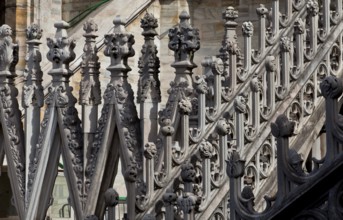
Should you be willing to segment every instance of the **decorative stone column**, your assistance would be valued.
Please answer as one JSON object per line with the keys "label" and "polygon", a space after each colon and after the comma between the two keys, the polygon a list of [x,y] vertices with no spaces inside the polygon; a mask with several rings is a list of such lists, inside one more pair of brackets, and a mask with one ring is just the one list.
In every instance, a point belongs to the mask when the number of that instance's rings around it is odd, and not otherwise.
{"label": "decorative stone column", "polygon": [[260,4],[260,7],[256,9],[256,12],[259,17],[259,25],[260,29],[259,34],[259,49],[257,54],[255,54],[256,59],[253,60],[256,62],[258,61],[258,57],[260,57],[264,55],[264,53],[266,45],[266,18],[268,13],[268,9],[262,4]]}
{"label": "decorative stone column", "polygon": [[[79,103],[82,107],[82,127],[84,147],[84,167],[85,173],[88,160],[89,156],[92,152],[91,151],[92,145],[94,141],[94,136],[96,132],[98,119],[98,106],[101,102],[101,94],[99,77],[100,73],[99,71],[100,67],[99,57],[97,56],[98,49],[96,45],[96,37],[97,39],[96,31],[98,30],[98,26],[94,23],[95,22],[91,20],[84,23],[83,28],[85,32],[83,35],[85,38],[84,53],[82,57],[81,68],[81,79],[80,86]],[[85,193],[87,193],[89,187],[85,187]]]}
{"label": "decorative stone column", "polygon": [[14,80],[16,76],[15,69],[16,65],[18,62],[18,45],[13,43],[12,37],[12,28],[5,24],[0,27],[0,108],[0,117],[4,143],[2,147],[6,155],[9,172],[9,177],[13,194],[15,205],[20,219],[25,219],[25,213],[24,203],[25,199],[25,163],[24,134],[21,125],[21,112],[19,111],[19,107],[17,99],[18,91],[14,84]]}
{"label": "decorative stone column", "polygon": [[[42,36],[42,31],[39,25],[35,24],[31,24],[26,30],[26,33],[28,48],[26,59],[26,66],[24,72],[24,76],[25,80],[24,82],[23,91],[22,104],[25,109],[25,118],[24,123],[25,129],[26,163],[26,188],[28,179],[29,171],[30,153],[32,152],[32,148],[35,148],[38,141],[40,130],[40,109],[44,103],[44,96],[42,82],[43,73],[41,70],[40,64],[42,57],[39,48],[40,43],[41,45],[40,39]],[[26,194],[26,202],[28,202],[28,198]]]}
{"label": "decorative stone column", "polygon": [[246,97],[242,96],[244,95],[240,95],[238,96],[237,96],[234,102],[234,106],[236,113],[236,139],[237,137],[236,143],[237,151],[241,151],[243,150],[245,137],[244,134],[245,134],[244,119],[244,115],[242,114],[246,113],[247,109],[247,102]]}
{"label": "decorative stone column", "polygon": [[177,199],[177,203],[179,207],[183,212],[184,218],[184,220],[195,220],[195,210],[197,206],[199,206],[201,199],[195,195],[194,196],[193,189],[193,184],[195,180],[195,170],[192,164],[190,163],[186,163],[181,166],[181,177],[184,183],[184,190],[183,195],[182,195]]}
{"label": "decorative stone column", "polygon": [[225,26],[225,33],[224,38],[222,42],[222,46],[220,50],[220,57],[223,61],[224,67],[223,75],[225,78],[223,88],[226,88],[225,101],[229,101],[229,97],[233,94],[236,84],[237,53],[239,49],[236,39],[237,34],[236,33],[236,28],[238,25],[235,19],[238,18],[238,11],[234,9],[234,8],[230,6],[223,12],[223,18],[225,21],[224,28]]}

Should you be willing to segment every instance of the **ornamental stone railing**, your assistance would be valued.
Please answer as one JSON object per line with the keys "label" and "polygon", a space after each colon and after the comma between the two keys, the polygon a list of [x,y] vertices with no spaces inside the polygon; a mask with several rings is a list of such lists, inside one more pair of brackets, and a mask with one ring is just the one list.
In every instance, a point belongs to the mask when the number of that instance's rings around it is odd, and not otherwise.
{"label": "ornamental stone railing", "polygon": [[[287,0],[286,14],[279,14],[279,0],[273,0],[271,12],[262,5],[256,10],[259,17],[258,50],[253,50],[251,44],[254,29],[252,23],[247,21],[242,24],[244,43],[243,50],[238,46],[236,34],[238,13],[232,6],[223,11],[225,35],[218,55],[205,57],[202,63],[204,74],[194,76],[192,70],[198,65],[193,62],[194,55],[200,47],[199,31],[190,25],[188,12],[180,13],[180,23],[169,31],[169,49],[174,51],[174,61],[171,65],[175,70],[175,78],[170,84],[168,100],[165,109],[158,109],[161,100],[158,51],[154,41],[158,24],[152,14],[148,14],[140,21],[145,41],[139,61],[139,75],[137,101],[139,109],[135,105],[134,94],[128,79],[128,59],[136,54],[132,47],[135,42],[134,36],[125,30],[124,23],[119,17],[115,18],[113,32],[105,35],[104,55],[110,58],[110,64],[107,68],[111,78],[101,100],[98,48],[95,43],[97,26],[92,20],[84,23],[85,37],[84,53],[82,57],[79,103],[82,112],[80,120],[76,108],[77,99],[73,96],[69,79],[72,75],[69,65],[75,58],[74,48],[77,42],[68,37],[66,30],[68,24],[62,21],[55,24],[56,32],[55,37],[47,39],[49,49],[47,57],[52,64],[52,69],[46,73],[41,72],[40,63],[42,56],[39,51],[41,32],[40,27],[34,24],[27,31],[27,66],[25,72],[26,81],[23,90],[23,105],[25,115],[23,124],[17,99],[17,91],[13,83],[17,58],[17,45],[12,42],[10,26],[2,25],[0,31],[0,53],[1,137],[0,154],[6,153],[10,180],[15,203],[20,219],[44,219],[52,198],[52,191],[57,173],[58,160],[62,155],[71,204],[75,212],[76,219],[101,219],[107,207],[110,218],[115,215],[115,207],[118,202],[118,194],[110,189],[117,174],[117,166],[120,158],[127,191],[127,219],[226,219],[228,215],[227,204],[229,189],[226,160],[230,154],[233,161],[239,163],[240,171],[234,170],[228,175],[237,178],[244,175],[243,183],[257,193],[270,181],[268,177],[275,171],[276,161],[275,141],[271,134],[270,125],[279,114],[286,114],[295,125],[295,131],[299,133],[309,121],[322,118],[323,112],[320,107],[324,101],[318,85],[325,77],[331,75],[342,76],[342,2],[325,0],[320,6],[317,1]],[[40,111],[43,107],[42,74],[53,76],[45,104],[44,118],[40,119]],[[238,153],[246,161],[244,166],[238,158]],[[237,179],[234,192],[240,191]],[[102,106],[100,118],[97,109]]]}

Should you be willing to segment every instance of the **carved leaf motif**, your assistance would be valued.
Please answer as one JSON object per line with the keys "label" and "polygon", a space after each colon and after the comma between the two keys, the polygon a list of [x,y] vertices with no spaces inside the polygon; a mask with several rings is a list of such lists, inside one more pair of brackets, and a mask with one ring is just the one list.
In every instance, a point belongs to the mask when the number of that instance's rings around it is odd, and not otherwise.
{"label": "carved leaf motif", "polygon": [[254,29],[253,26],[252,22],[248,21],[249,22],[244,22],[242,25],[242,31],[244,36],[251,37],[253,34]]}

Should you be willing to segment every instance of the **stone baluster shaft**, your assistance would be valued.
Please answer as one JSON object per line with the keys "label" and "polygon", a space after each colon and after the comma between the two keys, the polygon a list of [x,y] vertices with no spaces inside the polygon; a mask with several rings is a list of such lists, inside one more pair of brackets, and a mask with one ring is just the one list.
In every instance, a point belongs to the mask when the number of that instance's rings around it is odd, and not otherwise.
{"label": "stone baluster shaft", "polygon": [[293,0],[287,0],[286,7],[286,12],[287,20],[290,21],[288,20],[292,19],[293,11]]}
{"label": "stone baluster shaft", "polygon": [[[194,87],[197,92],[198,96],[198,116],[197,114],[198,121],[198,125],[196,129],[196,135],[195,133],[196,138],[193,138],[194,135],[190,137],[194,140],[197,141],[203,132],[205,128],[206,118],[206,95],[208,92],[208,87],[204,77],[196,76],[195,79],[194,84],[195,86]],[[219,95],[221,94],[220,92]]]}
{"label": "stone baluster shaft", "polygon": [[343,4],[341,0],[334,0],[335,2],[335,7],[336,5],[335,9],[337,14],[337,19],[341,19],[343,15],[342,16],[343,12],[343,7],[342,3]]}
{"label": "stone baluster shaft", "polygon": [[151,142],[147,142],[149,143],[146,143],[145,148],[144,155],[146,159],[145,163],[146,165],[146,174],[145,172],[146,177],[146,181],[147,189],[146,196],[149,197],[151,196],[154,190],[154,172],[155,174],[154,167],[154,161],[157,150],[155,144]]}
{"label": "stone baluster shaft", "polygon": [[244,22],[242,26],[242,30],[244,39],[244,67],[243,72],[244,70],[245,74],[248,74],[251,66],[251,53],[252,49],[251,42],[251,38],[253,34],[253,26],[252,22],[248,21],[250,22]]}
{"label": "stone baluster shaft", "polygon": [[235,89],[237,85],[237,56],[236,52],[232,51],[230,51],[229,60],[229,87],[231,95],[233,92],[234,94]]}
{"label": "stone baluster shaft", "polygon": [[266,76],[267,84],[266,103],[268,108],[270,108],[270,111],[273,112],[275,107],[275,73],[277,69],[276,68],[275,57],[273,56],[268,56],[266,59]]}
{"label": "stone baluster shaft", "polygon": [[[221,175],[225,175],[225,171],[226,163],[228,152],[228,138],[227,136],[230,130],[230,127],[226,120],[223,118],[219,120],[217,124],[217,133],[218,133],[220,137],[219,140],[219,156],[220,154],[219,163],[220,167],[219,168],[219,174]],[[226,178],[223,178],[223,179],[219,181],[219,184],[223,183],[223,180]]]}
{"label": "stone baluster shaft", "polygon": [[331,0],[324,0],[323,4],[322,2],[323,8],[322,6],[323,22],[323,27],[322,31],[323,31],[322,35],[325,37],[328,36],[328,35],[330,31],[330,22],[331,12],[330,8]]}
{"label": "stone baluster shaft", "polygon": [[165,119],[163,122],[163,126],[161,129],[162,134],[165,136],[164,141],[164,169],[166,181],[168,182],[171,177],[170,174],[171,174],[172,164],[172,136],[174,133],[174,129],[171,125],[171,120],[169,119]]}
{"label": "stone baluster shaft", "polygon": [[317,47],[318,25],[318,20],[319,6],[317,1],[315,0],[309,0],[307,4],[307,12],[309,15],[309,20],[310,29],[308,33],[310,41],[309,48],[307,48],[308,53],[307,51],[306,55],[307,59],[311,60],[316,53],[317,51]]}
{"label": "stone baluster shaft", "polygon": [[246,97],[242,96],[244,95],[241,95],[237,96],[234,103],[234,107],[236,112],[236,143],[237,151],[239,151],[243,150],[244,144],[244,139],[245,139],[244,135],[245,131],[244,122],[244,116],[243,114],[247,112],[246,105],[247,102]]}
{"label": "stone baluster shaft", "polygon": [[300,18],[295,21],[294,28],[296,45],[295,46],[295,57],[296,59],[294,67],[292,73],[292,77],[296,79],[297,79],[299,75],[303,69],[304,61],[304,39],[305,25],[301,18]]}
{"label": "stone baluster shaft", "polygon": [[256,9],[256,12],[259,17],[259,29],[260,27],[259,34],[259,38],[258,42],[259,50],[258,49],[259,56],[262,56],[264,53],[266,45],[266,17],[268,13],[268,10],[262,3],[259,8]]}
{"label": "stone baluster shaft", "polygon": [[289,88],[290,78],[290,69],[289,65],[290,63],[290,59],[289,61],[290,55],[289,55],[291,48],[291,43],[289,38],[287,37],[282,37],[281,40],[281,68],[282,66],[280,74],[281,76],[280,82],[281,80],[281,87],[280,87],[282,91],[278,91],[280,95],[281,92],[284,99],[284,95],[288,92]]}
{"label": "stone baluster shaft", "polygon": [[251,96],[252,100],[252,126],[255,131],[256,135],[259,131],[260,123],[260,98],[261,88],[261,84],[259,81],[257,76],[255,76],[251,81],[251,85],[250,83],[252,94]]}
{"label": "stone baluster shaft", "polygon": [[205,141],[200,144],[200,153],[202,160],[202,178],[203,176],[202,183],[203,189],[202,197],[202,201],[200,209],[200,211],[205,210],[208,205],[209,200],[211,191],[211,158],[213,154],[213,148],[210,142]]}
{"label": "stone baluster shaft", "polygon": [[280,18],[279,9],[279,0],[273,0],[272,3],[272,38],[274,38],[274,39],[278,36],[279,32],[279,22]]}

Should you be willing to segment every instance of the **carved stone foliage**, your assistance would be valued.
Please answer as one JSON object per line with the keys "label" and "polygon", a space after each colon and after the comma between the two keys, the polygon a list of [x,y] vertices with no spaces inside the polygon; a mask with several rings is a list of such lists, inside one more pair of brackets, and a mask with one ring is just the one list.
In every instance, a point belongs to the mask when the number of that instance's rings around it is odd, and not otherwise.
{"label": "carved stone foliage", "polygon": [[117,67],[127,71],[131,70],[131,69],[127,64],[127,59],[135,55],[135,52],[132,46],[135,42],[134,40],[134,36],[126,31],[124,27],[124,23],[121,19],[120,17],[116,17],[113,22],[115,26],[114,25],[114,29],[113,33],[105,35],[105,44],[106,46],[104,52],[105,55],[110,57],[111,59],[111,64],[113,64],[107,69],[111,70],[112,65],[118,65],[117,66]]}
{"label": "carved stone foliage", "polygon": [[190,62],[190,65],[197,66],[193,62],[194,52],[200,49],[200,42],[199,33],[198,29],[193,28],[189,23],[190,15],[184,10],[180,15],[180,26],[169,30],[169,37],[170,41],[168,45],[170,49],[174,51],[175,62],[186,61]]}
{"label": "carved stone foliage", "polygon": [[39,50],[39,45],[42,43],[39,41],[42,36],[42,31],[39,25],[33,24],[26,29],[28,49],[27,54],[25,59],[26,61],[26,66],[24,71],[24,75],[26,82],[23,87],[23,106],[27,107],[32,104],[34,106],[39,107],[43,106],[44,99],[43,88],[41,84],[43,73],[41,70],[40,63],[42,59],[41,54]]}
{"label": "carved stone foliage", "polygon": [[142,34],[145,38],[145,42],[141,51],[142,55],[139,60],[138,66],[139,66],[140,79],[138,83],[138,97],[137,95],[138,102],[144,102],[148,98],[155,102],[160,102],[161,98],[160,83],[158,75],[159,73],[160,61],[157,55],[158,51],[157,52],[157,47],[154,43],[154,38],[157,34],[155,28],[158,27],[157,23],[157,19],[151,14],[147,13],[141,21],[141,26],[144,30]]}
{"label": "carved stone foliage", "polygon": [[9,141],[7,146],[9,150],[7,151],[12,155],[7,155],[8,160],[12,161],[8,163],[13,163],[15,167],[14,171],[18,182],[14,183],[19,187],[21,199],[24,199],[25,193],[25,167],[24,150],[23,143],[24,137],[21,128],[19,123],[18,125],[17,117],[21,117],[18,104],[15,98],[17,94],[17,89],[12,85],[5,84],[0,83],[0,92],[1,108],[2,125],[2,129],[6,129]]}
{"label": "carved stone foliage", "polygon": [[80,104],[87,105],[97,105],[101,103],[101,94],[99,77],[100,71],[99,73],[100,65],[99,58],[97,55],[98,50],[96,44],[96,36],[97,38],[96,32],[98,28],[96,23],[91,20],[86,22],[85,21],[83,28],[85,32],[84,37],[86,38],[86,42],[84,46],[84,53],[82,57],[81,69],[81,73],[82,77],[80,84],[81,88],[80,89]]}
{"label": "carved stone foliage", "polygon": [[254,29],[253,26],[252,22],[244,22],[242,26],[242,31],[244,36],[246,36],[251,37],[253,34]]}
{"label": "carved stone foliage", "polygon": [[[55,38],[47,38],[47,43],[49,48],[50,48],[48,53],[47,56],[48,60],[52,62],[53,66],[53,69],[61,69],[63,73],[62,75],[65,77],[70,77],[71,73],[69,69],[69,63],[73,60],[74,60],[76,55],[75,54],[73,50],[75,47],[75,40],[70,38],[68,38],[66,30],[69,26],[69,24],[63,21],[59,22],[58,22],[54,25],[57,29]],[[52,71],[50,75],[54,75],[54,71]]]}
{"label": "carved stone foliage", "polygon": [[4,133],[3,145],[5,150],[9,168],[9,174],[14,198],[14,202],[18,210],[19,215],[22,216],[23,206],[22,206],[25,196],[25,151],[23,142],[24,138],[23,132],[20,121],[21,115],[16,97],[18,95],[18,91],[13,83],[13,78],[16,76],[15,71],[15,66],[18,61],[18,45],[13,43],[11,35],[12,35],[12,29],[7,25],[5,24],[0,27],[0,81],[1,123],[2,129]]}

